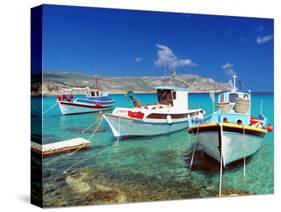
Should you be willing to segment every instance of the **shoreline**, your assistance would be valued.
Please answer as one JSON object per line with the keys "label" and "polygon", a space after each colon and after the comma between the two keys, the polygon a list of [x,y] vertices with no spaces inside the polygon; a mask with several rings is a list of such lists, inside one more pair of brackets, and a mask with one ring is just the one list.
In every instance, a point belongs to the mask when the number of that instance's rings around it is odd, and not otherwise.
{"label": "shoreline", "polygon": [[[31,94],[32,97],[41,97],[39,96],[45,97],[56,96],[64,94],[67,95],[71,94],[71,92],[65,92],[60,91],[56,92],[49,92],[41,94]],[[156,92],[154,91],[132,91],[136,94],[156,94]],[[208,91],[188,91],[189,94],[206,94],[211,93]],[[120,95],[124,94],[124,95],[128,92],[116,91],[111,91],[110,90],[109,95]],[[77,95],[82,95],[86,93],[81,92],[72,92],[72,94]],[[214,93],[218,93],[222,91],[220,90],[218,91],[213,91]]]}
{"label": "shoreline", "polygon": [[[64,94],[68,95],[71,93],[69,92],[65,92],[60,91],[56,92],[51,92],[43,93],[43,95],[39,94],[37,94],[31,93],[31,97],[41,97],[39,96],[45,97],[49,97],[56,96]],[[156,92],[154,91],[132,91],[136,94],[156,94]],[[270,95],[274,95],[274,92],[262,91],[258,91],[256,92],[252,92],[252,94],[259,94]],[[109,95],[125,95],[126,93],[127,92],[117,91],[112,91],[107,93],[109,93]],[[207,91],[188,91],[189,94],[208,94],[211,92]],[[73,92],[74,95],[82,95],[86,93],[80,92]],[[216,94],[222,91],[220,90],[216,91],[212,91]]]}

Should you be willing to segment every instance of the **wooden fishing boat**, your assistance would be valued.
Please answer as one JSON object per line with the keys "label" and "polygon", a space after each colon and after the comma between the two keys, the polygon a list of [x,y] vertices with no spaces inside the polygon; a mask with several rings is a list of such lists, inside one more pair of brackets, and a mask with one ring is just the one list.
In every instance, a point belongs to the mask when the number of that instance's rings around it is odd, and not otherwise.
{"label": "wooden fishing boat", "polygon": [[112,132],[115,137],[132,136],[152,136],[157,135],[166,134],[187,128],[189,123],[189,119],[202,119],[205,112],[203,109],[188,109],[188,92],[186,89],[182,88],[163,86],[156,88],[157,92],[158,99],[158,103],[153,105],[148,105],[142,106],[139,100],[132,98],[134,102],[135,107],[131,108],[115,108],[111,114],[104,114],[103,116],[111,128]]}
{"label": "wooden fishing boat", "polygon": [[264,137],[267,133],[272,131],[272,127],[266,117],[261,112],[257,118],[251,116],[251,93],[238,91],[235,85],[235,81],[236,75],[233,78],[233,88],[229,91],[221,92],[218,97],[218,104],[217,102],[218,111],[216,111],[202,120],[197,122],[191,122],[188,131],[196,136],[196,140],[207,154],[223,164],[224,166],[232,162],[249,156],[257,152],[260,147]]}
{"label": "wooden fishing boat", "polygon": [[108,93],[106,92],[100,91],[99,89],[95,89],[85,88],[87,89],[83,89],[86,93],[84,97],[79,97],[75,98],[71,91],[74,89],[70,89],[71,94],[67,96],[65,94],[57,96],[57,101],[60,110],[63,115],[75,114],[86,113],[101,111],[111,109],[114,103],[114,100],[108,97]]}

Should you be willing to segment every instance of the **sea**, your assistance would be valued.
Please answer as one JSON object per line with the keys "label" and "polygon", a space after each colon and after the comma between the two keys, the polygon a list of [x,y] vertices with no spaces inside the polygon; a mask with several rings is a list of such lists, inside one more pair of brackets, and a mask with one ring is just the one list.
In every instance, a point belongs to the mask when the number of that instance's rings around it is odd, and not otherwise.
{"label": "sea", "polygon": [[[112,132],[100,113],[91,113],[65,116],[61,115],[54,96],[40,98],[32,97],[32,121],[42,118],[37,115],[41,101],[43,101],[43,143],[47,144],[77,137],[82,137],[91,141],[89,149],[43,158],[42,166],[43,170],[43,206],[48,207],[99,204],[125,203],[134,202],[218,197],[220,177],[220,164],[208,156],[198,147],[191,168],[190,164],[193,146],[196,138],[188,133],[187,129],[161,136],[128,138],[119,140],[113,137]],[[231,196],[265,194],[272,194],[274,190],[274,131],[266,135],[259,151],[246,160],[245,167],[243,160],[232,163],[223,170],[222,185],[222,196]],[[274,97],[272,93],[252,93],[252,115],[257,116],[261,110],[274,127]],[[209,94],[190,93],[188,99],[190,109],[203,108],[207,114],[212,113],[212,104]],[[109,95],[115,100],[114,107],[132,107],[132,103],[122,94]],[[144,104],[152,104],[157,102],[156,94],[136,94],[137,98]],[[33,155],[32,160],[36,162],[39,158]],[[111,109],[104,113],[112,113]],[[36,126],[33,131],[36,135]],[[244,177],[244,168],[247,173]],[[88,126],[88,130],[82,133]],[[92,135],[96,128],[96,134]],[[96,127],[101,120],[100,126]]]}

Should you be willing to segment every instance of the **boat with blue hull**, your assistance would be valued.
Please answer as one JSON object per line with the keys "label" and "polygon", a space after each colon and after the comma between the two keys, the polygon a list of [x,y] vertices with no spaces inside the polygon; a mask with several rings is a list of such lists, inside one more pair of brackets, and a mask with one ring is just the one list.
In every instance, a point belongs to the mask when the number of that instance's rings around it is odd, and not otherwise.
{"label": "boat with blue hull", "polygon": [[63,115],[76,114],[95,112],[107,110],[111,109],[114,103],[114,100],[108,97],[108,93],[95,89],[87,89],[86,96],[84,97],[79,97],[75,98],[73,94],[68,95],[70,96],[64,95],[60,95],[57,97],[57,101],[60,110]]}
{"label": "boat with blue hull", "polygon": [[[259,117],[253,117],[251,113],[251,92],[247,92],[239,91],[236,87],[236,76],[233,76],[232,89],[229,91],[225,91],[218,94],[218,99],[217,106],[218,110],[207,116],[203,120],[195,121],[190,120],[188,132],[196,136],[196,140],[207,154],[223,164],[225,166],[230,163],[240,159],[248,157],[258,151],[264,138],[267,133],[272,131],[272,127],[269,122],[260,109]],[[214,97],[212,97],[212,101],[214,101]]]}
{"label": "boat with blue hull", "polygon": [[159,86],[161,87],[156,87],[158,100],[157,104],[142,106],[139,100],[131,96],[130,97],[134,103],[134,108],[115,108],[111,114],[104,114],[103,116],[110,127],[114,136],[116,137],[139,136],[152,136],[166,134],[187,128],[189,123],[188,119],[202,119],[205,112],[203,109],[188,109],[188,93],[187,89],[167,86]]}

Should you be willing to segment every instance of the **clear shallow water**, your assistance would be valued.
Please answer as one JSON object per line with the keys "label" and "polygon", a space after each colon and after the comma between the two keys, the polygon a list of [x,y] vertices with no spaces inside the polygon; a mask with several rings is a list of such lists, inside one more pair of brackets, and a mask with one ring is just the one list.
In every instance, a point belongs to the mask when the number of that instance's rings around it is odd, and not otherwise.
{"label": "clear shallow water", "polygon": [[[91,140],[91,148],[87,150],[76,152],[72,154],[63,154],[52,157],[44,158],[43,162],[44,202],[45,206],[54,206],[84,204],[124,202],[186,198],[213,197],[218,196],[219,174],[219,164],[199,150],[196,155],[192,172],[189,168],[189,165],[193,143],[193,137],[184,130],[167,135],[151,137],[140,137],[117,141],[113,137],[111,131],[104,120],[97,133]],[[273,161],[274,133],[268,133],[259,151],[247,160],[246,168],[247,176],[243,179],[243,162],[236,162],[224,170],[223,177],[223,188],[226,194],[232,193],[241,194],[264,194],[273,193]],[[98,113],[64,116],[60,115],[59,108],[55,108],[44,114],[43,123],[44,134],[43,143],[49,143],[81,136],[81,131],[101,117]],[[263,101],[263,112],[274,124],[273,109],[273,94],[252,94],[252,114],[258,116],[260,101]],[[203,108],[208,113],[212,112],[212,108],[209,94],[189,94],[189,108]],[[156,94],[140,94],[136,96],[145,104],[150,104],[156,102]],[[112,95],[116,102],[114,106],[133,106],[123,95]],[[43,111],[45,111],[55,103],[57,97],[45,97],[43,101]],[[85,138],[89,138],[95,127],[83,135]],[[32,101],[39,101],[37,98]]]}

